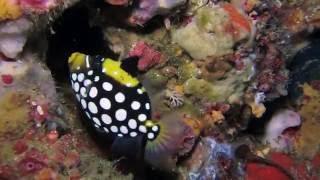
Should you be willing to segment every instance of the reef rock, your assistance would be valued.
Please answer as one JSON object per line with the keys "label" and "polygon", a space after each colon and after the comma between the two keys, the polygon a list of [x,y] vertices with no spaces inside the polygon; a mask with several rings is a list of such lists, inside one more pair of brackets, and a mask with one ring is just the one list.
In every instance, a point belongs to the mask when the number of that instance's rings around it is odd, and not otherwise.
{"label": "reef rock", "polygon": [[216,57],[228,54],[233,52],[232,48],[236,42],[245,38],[249,35],[251,31],[250,22],[231,5],[227,4],[220,7],[209,7],[205,6],[197,10],[195,15],[192,19],[190,23],[177,29],[172,31],[172,40],[177,43],[190,54],[193,58],[198,59],[204,59],[210,56]]}
{"label": "reef rock", "polygon": [[138,2],[138,6],[133,10],[132,14],[129,18],[129,22],[134,25],[142,25],[152,18],[157,15],[163,15],[169,13],[172,9],[177,7],[185,3],[187,1],[185,0],[164,0],[166,1],[158,0],[139,0]]}
{"label": "reef rock", "polygon": [[16,58],[19,53],[22,52],[24,46],[27,40],[27,39],[26,35],[32,26],[32,24],[28,19],[24,18],[20,18],[20,19],[13,21],[3,22],[5,23],[0,24],[0,52],[1,52],[7,57],[12,58]]}

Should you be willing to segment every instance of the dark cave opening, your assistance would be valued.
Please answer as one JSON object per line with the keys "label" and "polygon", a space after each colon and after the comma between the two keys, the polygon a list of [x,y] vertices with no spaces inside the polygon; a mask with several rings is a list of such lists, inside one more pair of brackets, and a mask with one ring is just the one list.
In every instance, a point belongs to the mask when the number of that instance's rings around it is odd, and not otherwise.
{"label": "dark cave opening", "polygon": [[101,27],[97,26],[90,26],[90,18],[89,7],[84,3],[81,2],[64,11],[62,15],[51,25],[51,29],[48,29],[47,33],[48,43],[48,50],[46,54],[46,62],[48,66],[51,71],[53,76],[57,82],[64,82],[68,80],[68,72],[69,74],[67,63],[68,57],[74,52],[80,52],[91,55],[106,55],[109,57],[116,57],[116,55],[107,47],[107,43],[104,38],[103,32]]}

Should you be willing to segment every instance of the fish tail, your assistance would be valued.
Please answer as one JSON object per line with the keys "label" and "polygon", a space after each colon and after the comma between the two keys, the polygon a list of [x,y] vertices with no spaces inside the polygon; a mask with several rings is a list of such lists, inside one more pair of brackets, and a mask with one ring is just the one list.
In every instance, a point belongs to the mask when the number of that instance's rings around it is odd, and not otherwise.
{"label": "fish tail", "polygon": [[170,171],[174,171],[176,168],[176,164],[179,156],[183,156],[191,150],[194,144],[196,137],[195,133],[192,127],[188,125],[184,122],[180,116],[175,113],[164,116],[159,122],[155,124],[160,127],[159,135],[153,140],[147,142],[145,147],[144,158],[149,164],[156,168],[165,170]]}

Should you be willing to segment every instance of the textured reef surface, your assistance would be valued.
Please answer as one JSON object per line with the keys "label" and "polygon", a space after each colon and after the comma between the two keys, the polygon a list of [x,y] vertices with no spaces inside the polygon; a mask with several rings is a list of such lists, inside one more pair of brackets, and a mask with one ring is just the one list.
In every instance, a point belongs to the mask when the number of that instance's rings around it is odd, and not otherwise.
{"label": "textured reef surface", "polygon": [[[252,180],[275,179],[319,179],[320,175],[320,73],[319,33],[320,23],[320,0],[230,0],[11,0],[0,0],[0,180],[32,179],[41,180],[70,179],[173,179],[190,180],[243,179]],[[114,106],[125,111],[108,110]],[[92,102],[86,102],[97,96],[101,98]],[[101,91],[111,91],[101,96]],[[141,93],[149,98],[140,98]]]}

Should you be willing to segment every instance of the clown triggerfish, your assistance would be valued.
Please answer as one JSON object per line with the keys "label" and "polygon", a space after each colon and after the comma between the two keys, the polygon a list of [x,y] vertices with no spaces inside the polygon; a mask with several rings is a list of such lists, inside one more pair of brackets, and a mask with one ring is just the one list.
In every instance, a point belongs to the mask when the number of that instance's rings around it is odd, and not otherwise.
{"label": "clown triggerfish", "polygon": [[[170,153],[177,145],[174,139],[175,137],[184,140],[176,133],[184,132],[182,126],[178,123],[161,121],[157,122],[151,120],[151,102],[145,89],[136,77],[135,66],[138,59],[129,59],[122,61],[117,61],[107,58],[103,58],[99,56],[94,57],[79,53],[73,53],[68,59],[71,83],[78,103],[88,122],[95,126],[96,131],[104,133],[113,138],[112,148],[121,153],[125,151],[135,151],[130,146],[137,148],[141,146],[146,147],[141,151],[146,160],[155,161],[166,161],[160,158],[158,153]],[[158,164],[163,164],[168,162],[158,162]]]}

